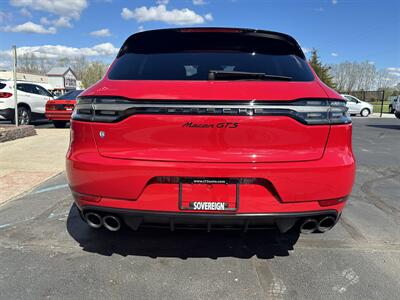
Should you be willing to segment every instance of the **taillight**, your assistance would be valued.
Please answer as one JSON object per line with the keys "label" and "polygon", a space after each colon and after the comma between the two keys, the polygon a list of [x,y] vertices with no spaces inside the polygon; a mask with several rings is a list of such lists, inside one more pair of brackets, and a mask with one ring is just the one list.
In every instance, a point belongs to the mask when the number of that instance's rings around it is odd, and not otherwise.
{"label": "taillight", "polygon": [[0,92],[0,98],[8,98],[12,96],[14,94],[7,92]]}
{"label": "taillight", "polygon": [[56,105],[54,104],[46,104],[46,110],[51,111],[52,110],[56,110]]}
{"label": "taillight", "polygon": [[314,98],[306,99],[300,99],[288,102],[276,101],[204,101],[142,100],[130,100],[118,98],[98,97],[100,98],[79,97],[71,118],[75,120],[97,122],[117,122],[132,115],[143,114],[184,115],[214,115],[247,116],[285,116],[290,117],[304,124],[311,125],[338,124],[346,124],[351,122],[344,100],[334,99],[318,99]]}

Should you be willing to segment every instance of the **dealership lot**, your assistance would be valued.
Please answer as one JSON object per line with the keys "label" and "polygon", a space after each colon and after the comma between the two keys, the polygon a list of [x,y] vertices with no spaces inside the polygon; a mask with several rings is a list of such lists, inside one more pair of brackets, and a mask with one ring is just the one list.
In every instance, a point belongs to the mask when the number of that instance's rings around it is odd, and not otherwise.
{"label": "dealership lot", "polygon": [[150,230],[135,232],[128,230],[113,233],[103,230],[96,231],[89,228],[79,217],[66,183],[65,174],[60,175],[46,182],[29,193],[0,207],[0,294],[3,299],[72,298],[142,298],[146,299],[163,298],[184,299],[188,298],[257,299],[273,298],[282,299],[332,299],[336,298],[357,299],[398,299],[400,288],[398,274],[400,265],[400,119],[354,118],[354,149],[357,159],[357,177],[352,196],[339,224],[331,231],[321,235],[282,235],[274,231],[260,231],[247,233],[229,232],[174,232]]}

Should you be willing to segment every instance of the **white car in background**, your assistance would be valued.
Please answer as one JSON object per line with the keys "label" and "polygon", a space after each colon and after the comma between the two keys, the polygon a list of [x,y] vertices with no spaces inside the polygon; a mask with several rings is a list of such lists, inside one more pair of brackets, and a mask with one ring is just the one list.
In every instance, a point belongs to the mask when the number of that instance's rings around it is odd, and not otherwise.
{"label": "white car in background", "polygon": [[[19,124],[24,125],[30,124],[32,120],[45,118],[45,106],[48,100],[53,99],[53,95],[46,89],[42,86],[34,83],[25,82],[21,81],[17,81],[18,116],[18,120]],[[14,96],[13,81],[0,81],[0,115],[7,120],[14,122],[15,115],[14,102]]]}
{"label": "white car in background", "polygon": [[395,113],[394,111],[396,117],[400,119],[400,101],[397,101],[395,109]]}
{"label": "white car in background", "polygon": [[390,96],[388,99],[390,103],[389,106],[389,111],[390,113],[394,113],[395,112],[397,103],[400,101],[400,95],[395,95],[397,96]]}
{"label": "white car in background", "polygon": [[359,114],[363,117],[368,117],[372,112],[373,114],[373,105],[367,102],[359,100],[359,99],[351,95],[343,94],[342,95],[346,101],[346,105],[348,108],[348,113],[351,115],[355,115]]}

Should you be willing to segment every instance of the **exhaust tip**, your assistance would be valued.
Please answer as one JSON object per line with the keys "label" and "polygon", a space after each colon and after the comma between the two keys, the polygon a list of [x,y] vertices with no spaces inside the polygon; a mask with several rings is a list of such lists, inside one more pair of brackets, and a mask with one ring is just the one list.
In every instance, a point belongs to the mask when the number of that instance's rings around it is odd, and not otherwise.
{"label": "exhaust tip", "polygon": [[90,227],[98,229],[99,228],[103,225],[103,222],[101,217],[99,214],[92,212],[88,212],[90,213],[86,213],[84,217],[85,219],[85,220]]}
{"label": "exhaust tip", "polygon": [[113,215],[108,215],[103,218],[103,221],[104,227],[111,231],[118,231],[121,227],[121,223],[118,217],[112,216]]}
{"label": "exhaust tip", "polygon": [[332,229],[336,222],[336,219],[330,216],[329,216],[322,218],[319,222],[317,227],[318,231],[323,232],[325,232],[331,229]]}
{"label": "exhaust tip", "polygon": [[310,233],[314,232],[317,228],[318,222],[314,219],[305,219],[305,220],[301,222],[300,228],[300,232],[303,233]]}

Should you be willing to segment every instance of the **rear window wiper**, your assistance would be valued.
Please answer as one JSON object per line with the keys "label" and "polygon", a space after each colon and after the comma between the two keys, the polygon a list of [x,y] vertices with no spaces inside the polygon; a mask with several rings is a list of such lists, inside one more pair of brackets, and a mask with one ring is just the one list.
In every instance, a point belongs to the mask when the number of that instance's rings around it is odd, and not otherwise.
{"label": "rear window wiper", "polygon": [[264,73],[251,72],[231,71],[213,70],[209,70],[208,75],[208,80],[222,80],[226,79],[235,80],[272,80],[289,81],[293,78],[288,76],[272,75]]}

